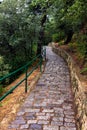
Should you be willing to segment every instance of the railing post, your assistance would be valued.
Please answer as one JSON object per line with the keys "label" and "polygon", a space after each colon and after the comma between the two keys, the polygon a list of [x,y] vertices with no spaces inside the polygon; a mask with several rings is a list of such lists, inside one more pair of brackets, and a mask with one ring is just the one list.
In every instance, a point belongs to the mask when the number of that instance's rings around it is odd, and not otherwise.
{"label": "railing post", "polygon": [[42,54],[43,60],[47,61],[46,60],[46,47],[44,45],[42,49]]}
{"label": "railing post", "polygon": [[44,52],[45,50],[45,62],[46,60],[46,46]]}
{"label": "railing post", "polygon": [[25,69],[25,93],[27,93],[27,66]]}
{"label": "railing post", "polygon": [[40,72],[42,72],[42,56],[40,56]]}

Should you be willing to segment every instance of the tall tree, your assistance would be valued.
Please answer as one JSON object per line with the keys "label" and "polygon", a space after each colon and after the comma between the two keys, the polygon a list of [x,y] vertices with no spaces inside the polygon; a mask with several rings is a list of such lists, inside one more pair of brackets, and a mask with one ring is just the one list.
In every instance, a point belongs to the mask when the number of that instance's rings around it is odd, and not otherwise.
{"label": "tall tree", "polygon": [[68,9],[73,5],[74,1],[75,0],[58,0],[60,1],[55,1],[55,8],[56,8],[54,13],[55,17],[55,20],[57,28],[63,31],[65,31],[63,32],[67,35],[66,36],[65,44],[68,44],[70,41],[73,35],[73,29],[71,24],[69,20],[67,19]]}
{"label": "tall tree", "polygon": [[[16,0],[4,0],[4,1],[0,6],[0,47],[0,54],[4,55],[6,58],[8,54],[9,59],[8,57],[7,60],[8,60],[7,63],[8,61],[10,65],[11,63],[12,69],[16,69],[18,67],[23,66],[21,65],[25,63],[23,62],[27,62],[32,56],[33,44],[37,40],[36,35],[37,32],[38,34],[38,29],[37,31],[36,27],[38,23],[36,18],[32,13],[28,11],[28,6],[25,0],[20,0],[22,1]],[[17,64],[17,66],[14,65]]]}
{"label": "tall tree", "polygon": [[49,0],[32,0],[31,3],[30,7],[31,11],[32,13],[33,11],[33,14],[37,16],[39,21],[39,34],[38,39],[37,50],[37,54],[41,54],[41,48],[44,43],[43,44],[44,40],[44,36],[45,26],[47,19],[48,11],[52,4],[52,0],[47,1]]}

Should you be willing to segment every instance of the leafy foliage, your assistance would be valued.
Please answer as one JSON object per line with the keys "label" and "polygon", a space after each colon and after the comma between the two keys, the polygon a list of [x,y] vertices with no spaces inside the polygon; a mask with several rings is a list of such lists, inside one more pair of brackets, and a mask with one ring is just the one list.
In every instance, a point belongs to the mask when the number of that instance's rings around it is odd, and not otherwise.
{"label": "leafy foliage", "polygon": [[0,77],[4,77],[3,76],[8,74],[9,72],[10,67],[9,64],[5,64],[4,58],[1,56],[0,57]]}
{"label": "leafy foliage", "polygon": [[[74,34],[79,36],[75,39],[77,43],[77,50],[82,56],[86,58],[87,56],[87,38],[86,40],[87,34],[87,22],[86,24],[87,18],[87,8],[87,4],[86,0],[54,0],[20,0],[4,0],[0,6],[0,55],[4,58],[4,62],[2,63],[7,65],[5,68],[4,64],[3,70],[4,70],[8,73],[18,68],[23,65],[28,61],[31,60],[34,55],[36,55],[36,51],[41,50],[41,46],[45,44],[46,45],[53,40],[53,41],[58,42],[62,40],[64,40],[64,44],[69,44],[72,39]],[[74,46],[70,44],[71,48]],[[8,67],[8,72],[7,70]]]}
{"label": "leafy foliage", "polygon": [[[18,68],[28,61],[29,60],[30,60],[34,53],[33,48],[33,43],[37,41],[37,37],[35,36],[38,36],[38,29],[35,28],[37,25],[38,24],[36,16],[30,14],[32,13],[27,11],[29,11],[28,6],[24,0],[20,1],[15,0],[9,1],[11,0],[5,0],[0,6],[1,6],[0,9],[0,37],[1,55],[3,55],[4,56],[6,61],[10,64],[11,68],[10,72]],[[8,54],[8,58],[7,56]],[[35,22],[32,22],[33,21]]]}
{"label": "leafy foliage", "polygon": [[54,33],[52,37],[53,39],[52,38],[53,42],[58,42],[64,39],[64,35],[65,36],[63,32],[59,32],[55,34]]}
{"label": "leafy foliage", "polygon": [[87,35],[80,35],[78,39],[78,43],[77,41],[78,45],[78,52],[85,58],[87,58]]}

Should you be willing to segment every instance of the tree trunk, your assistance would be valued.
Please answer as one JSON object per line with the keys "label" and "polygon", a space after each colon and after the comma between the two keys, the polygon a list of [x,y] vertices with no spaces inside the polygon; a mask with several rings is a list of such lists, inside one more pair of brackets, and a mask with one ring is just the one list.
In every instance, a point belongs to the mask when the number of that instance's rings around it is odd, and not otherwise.
{"label": "tree trunk", "polygon": [[39,40],[37,47],[37,55],[41,54],[42,42],[41,44]]}
{"label": "tree trunk", "polygon": [[37,47],[37,55],[40,54],[41,54],[41,49],[43,44],[44,34],[44,28],[42,27],[39,33],[39,39]]}
{"label": "tree trunk", "polygon": [[41,29],[39,33],[39,41],[37,47],[37,55],[40,54],[41,54],[41,50],[44,40],[44,25],[46,21],[46,9],[44,13],[44,14],[41,20]]}
{"label": "tree trunk", "polygon": [[65,42],[64,43],[64,44],[68,44],[71,40],[73,35],[73,31],[71,30],[70,30],[67,36],[67,38]]}

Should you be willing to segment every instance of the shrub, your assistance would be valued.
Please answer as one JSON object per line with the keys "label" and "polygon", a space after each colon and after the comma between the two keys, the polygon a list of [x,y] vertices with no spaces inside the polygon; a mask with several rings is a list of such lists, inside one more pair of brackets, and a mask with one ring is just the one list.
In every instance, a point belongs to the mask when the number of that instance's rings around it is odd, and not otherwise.
{"label": "shrub", "polygon": [[87,57],[87,36],[85,35],[83,35],[78,38],[77,46],[77,50],[83,57]]}
{"label": "shrub", "polygon": [[60,33],[56,33],[52,35],[52,38],[53,42],[58,42],[63,39],[64,39],[65,36],[63,32],[58,32]]}
{"label": "shrub", "polygon": [[77,48],[77,43],[71,43],[73,42],[69,43],[69,49],[71,52],[75,52]]}
{"label": "shrub", "polygon": [[1,84],[0,86],[0,96],[2,96],[4,89]]}
{"label": "shrub", "polygon": [[2,77],[8,74],[9,72],[10,67],[8,63],[7,65],[4,61],[4,59],[1,55],[0,58],[0,77]]}
{"label": "shrub", "polygon": [[64,45],[64,41],[59,41],[58,44],[59,46]]}
{"label": "shrub", "polygon": [[43,45],[48,45],[48,42],[49,44],[52,40],[51,33],[47,31],[45,31],[44,35],[44,39],[43,43],[44,41]]}
{"label": "shrub", "polygon": [[53,34],[52,38],[53,42],[58,42],[59,38],[58,39],[58,34]]}

